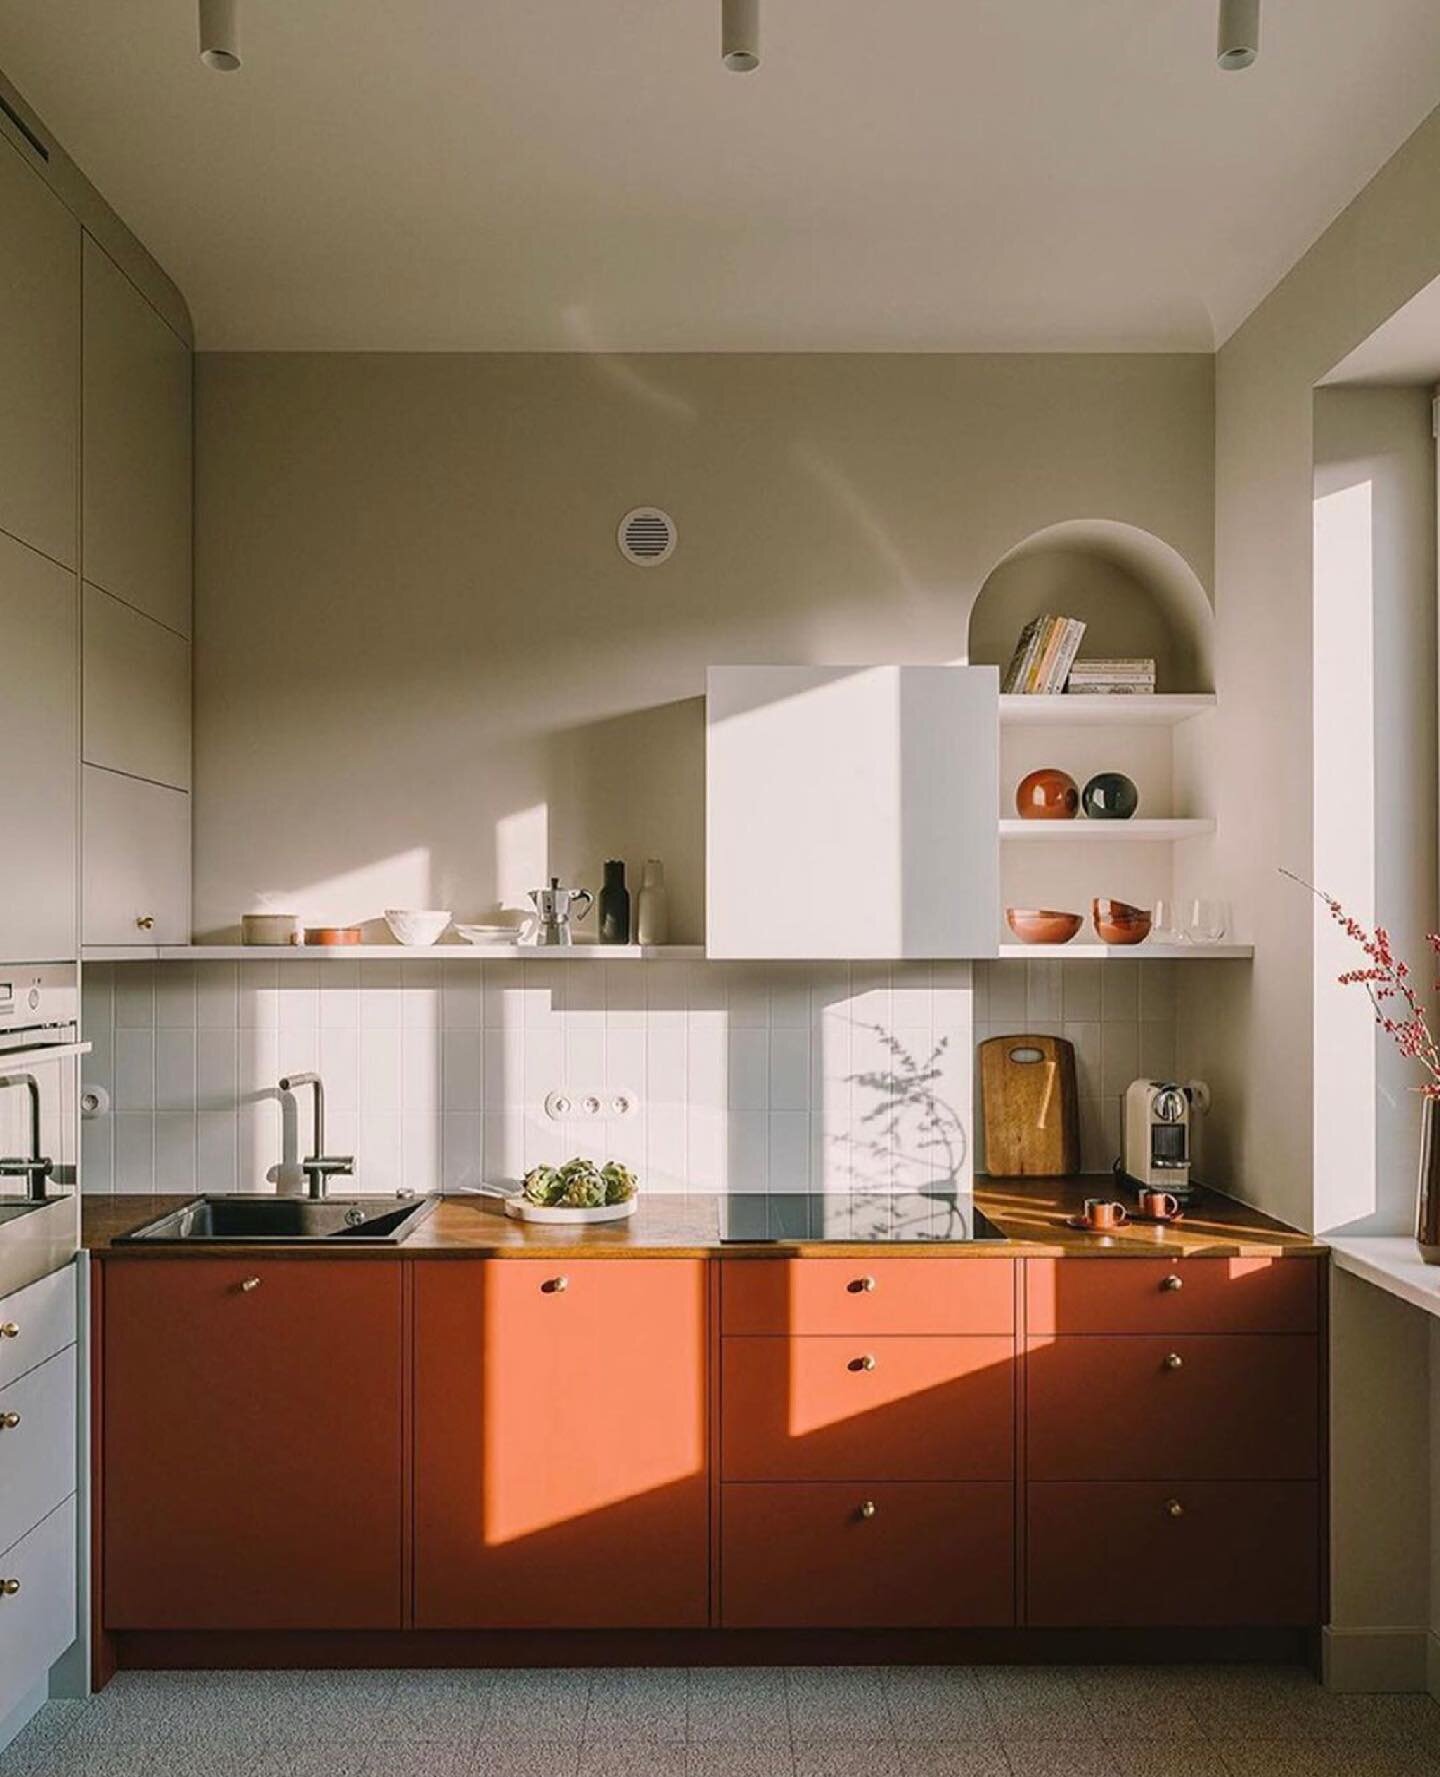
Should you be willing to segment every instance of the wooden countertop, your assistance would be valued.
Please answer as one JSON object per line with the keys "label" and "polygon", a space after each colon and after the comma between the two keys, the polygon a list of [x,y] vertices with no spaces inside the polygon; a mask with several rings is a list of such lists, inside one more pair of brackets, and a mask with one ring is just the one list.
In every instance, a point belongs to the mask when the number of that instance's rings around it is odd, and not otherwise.
{"label": "wooden countertop", "polygon": [[[511,1257],[566,1258],[851,1256],[877,1252],[877,1244],[803,1241],[721,1246],[716,1198],[643,1194],[637,1214],[628,1221],[580,1229],[537,1226],[508,1219],[494,1199],[446,1196],[399,1246],[266,1245],[111,1245],[115,1238],[193,1200],[192,1194],[95,1196],[82,1198],[82,1245],[105,1258],[164,1258],[281,1253],[288,1257]],[[1179,1223],[1162,1226],[1135,1224],[1112,1236],[1074,1230],[1065,1225],[1086,1196],[1107,1194],[1105,1180],[1092,1177],[1051,1180],[979,1179],[976,1185],[976,1203],[1006,1238],[953,1245],[941,1242],[883,1243],[885,1251],[945,1259],[1099,1256],[1120,1258],[1247,1257],[1312,1257],[1325,1251],[1325,1245],[1230,1197],[1208,1192]]]}

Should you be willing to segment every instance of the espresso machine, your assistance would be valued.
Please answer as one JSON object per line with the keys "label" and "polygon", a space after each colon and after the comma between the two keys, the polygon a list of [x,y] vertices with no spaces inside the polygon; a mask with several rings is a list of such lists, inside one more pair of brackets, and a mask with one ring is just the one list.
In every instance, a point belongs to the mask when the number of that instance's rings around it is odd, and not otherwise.
{"label": "espresso machine", "polygon": [[1192,1152],[1192,1090],[1169,1081],[1135,1080],[1128,1088],[1124,1099],[1123,1152],[1120,1166],[1126,1182],[1136,1189],[1168,1191],[1182,1206],[1192,1198],[1194,1187],[1191,1176]]}
{"label": "espresso machine", "polygon": [[594,899],[589,890],[562,887],[558,877],[551,877],[548,887],[529,891],[536,910],[526,941],[538,947],[571,946],[574,941],[571,922],[583,919],[589,913]]}

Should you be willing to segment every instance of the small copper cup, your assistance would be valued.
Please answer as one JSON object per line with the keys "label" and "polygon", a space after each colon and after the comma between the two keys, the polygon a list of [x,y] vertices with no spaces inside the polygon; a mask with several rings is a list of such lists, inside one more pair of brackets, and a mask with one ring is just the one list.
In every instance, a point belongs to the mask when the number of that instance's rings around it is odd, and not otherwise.
{"label": "small copper cup", "polygon": [[1167,1192],[1157,1189],[1142,1189],[1138,1195],[1138,1209],[1140,1214],[1158,1221],[1172,1221],[1180,1214],[1181,1206],[1177,1198]]}
{"label": "small copper cup", "polygon": [[1089,1227],[1102,1231],[1111,1231],[1124,1226],[1129,1218],[1124,1205],[1117,1201],[1095,1198],[1084,1200],[1082,1218]]}

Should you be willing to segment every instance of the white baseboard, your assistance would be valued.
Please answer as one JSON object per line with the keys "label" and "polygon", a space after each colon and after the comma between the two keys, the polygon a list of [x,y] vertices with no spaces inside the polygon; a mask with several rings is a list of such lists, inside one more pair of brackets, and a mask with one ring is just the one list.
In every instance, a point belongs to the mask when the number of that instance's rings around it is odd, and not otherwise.
{"label": "white baseboard", "polygon": [[1440,1637],[1422,1628],[1338,1628],[1327,1625],[1322,1634],[1323,1679],[1327,1689],[1343,1693],[1403,1693],[1408,1692],[1440,1694]]}

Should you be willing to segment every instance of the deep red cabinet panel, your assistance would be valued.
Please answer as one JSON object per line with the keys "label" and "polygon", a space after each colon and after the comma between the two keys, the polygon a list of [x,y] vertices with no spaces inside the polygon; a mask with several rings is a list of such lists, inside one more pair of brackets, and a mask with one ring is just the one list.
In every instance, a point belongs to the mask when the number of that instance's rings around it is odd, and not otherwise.
{"label": "deep red cabinet panel", "polygon": [[545,1261],[508,1260],[423,1263],[416,1266],[415,1521],[416,1627],[424,1628],[704,1626],[709,1612],[706,1369],[706,1262],[688,1260]]}
{"label": "deep red cabinet panel", "polygon": [[1014,1490],[1009,1483],[882,1483],[727,1484],[722,1488],[721,1617],[724,1627],[1006,1627],[1014,1622]]}
{"label": "deep red cabinet panel", "polygon": [[109,1262],[103,1295],[103,1622],[111,1629],[221,1629],[394,1628],[402,1623],[402,1288],[400,1263],[383,1260],[210,1259]]}
{"label": "deep red cabinet panel", "polygon": [[1031,1480],[1315,1478],[1319,1462],[1319,1368],[1317,1339],[1307,1335],[1180,1335],[1173,1336],[1093,1336],[1030,1340],[1026,1358],[1027,1446]]}

